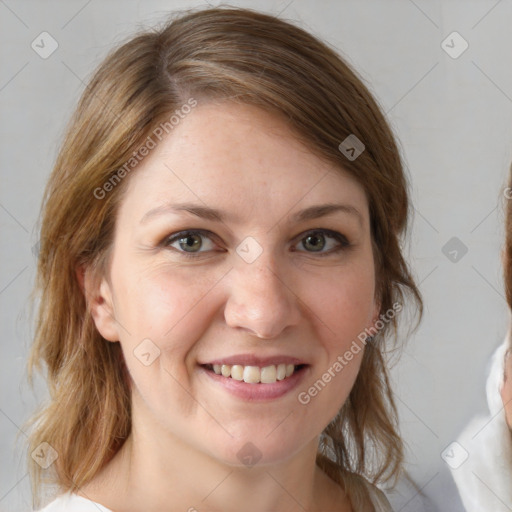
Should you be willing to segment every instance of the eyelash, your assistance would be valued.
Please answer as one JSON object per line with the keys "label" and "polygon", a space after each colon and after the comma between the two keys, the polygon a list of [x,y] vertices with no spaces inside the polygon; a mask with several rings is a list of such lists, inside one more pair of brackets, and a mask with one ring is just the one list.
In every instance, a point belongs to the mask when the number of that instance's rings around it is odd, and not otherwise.
{"label": "eyelash", "polygon": [[[329,238],[333,238],[339,242],[340,246],[329,251],[328,252],[316,253],[319,257],[325,257],[338,252],[348,249],[351,245],[345,236],[335,231],[320,228],[306,231],[303,236],[299,239],[299,243],[310,235],[322,234]],[[159,245],[164,247],[168,247],[174,242],[191,235],[200,235],[212,239],[213,233],[206,230],[198,229],[196,230],[187,230],[178,232],[165,238]],[[200,257],[200,255],[208,251],[194,252],[188,252],[180,250],[181,249],[171,248],[176,250],[179,254],[191,259]],[[313,251],[300,251],[303,252],[308,252],[312,254],[316,254]]]}

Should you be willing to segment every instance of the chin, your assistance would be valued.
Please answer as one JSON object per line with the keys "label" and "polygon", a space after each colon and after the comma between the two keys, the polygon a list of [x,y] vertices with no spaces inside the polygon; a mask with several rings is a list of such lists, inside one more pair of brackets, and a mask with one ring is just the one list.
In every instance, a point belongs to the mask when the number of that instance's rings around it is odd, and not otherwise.
{"label": "chin", "polygon": [[273,434],[267,437],[267,433],[258,435],[248,435],[232,439],[229,446],[227,446],[225,451],[211,454],[225,465],[241,468],[248,467],[273,465],[285,462],[305,446],[298,442],[294,443],[289,437],[285,438],[276,435],[275,439],[270,439]]}

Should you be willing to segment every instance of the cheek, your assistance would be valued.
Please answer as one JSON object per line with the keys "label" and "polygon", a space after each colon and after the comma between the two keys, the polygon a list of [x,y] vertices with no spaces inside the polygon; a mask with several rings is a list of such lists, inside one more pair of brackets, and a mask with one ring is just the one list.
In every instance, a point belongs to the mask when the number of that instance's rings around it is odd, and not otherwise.
{"label": "cheek", "polygon": [[343,347],[347,341],[354,339],[372,323],[375,305],[374,299],[375,287],[373,271],[367,269],[372,267],[353,266],[335,271],[321,280],[316,277],[306,284],[309,290],[307,304],[315,314],[321,324],[323,323],[331,344]]}
{"label": "cheek", "polygon": [[365,329],[372,325],[374,310],[374,297],[375,289],[373,271],[368,271],[369,266],[353,266],[350,270],[345,268],[333,273],[327,278],[320,280],[316,277],[311,280],[307,304],[312,306],[312,311],[318,325],[317,334],[323,333],[318,340],[325,352],[320,361],[319,368],[307,383],[299,400],[302,404],[309,403],[308,407],[314,408],[318,417],[331,421],[347,398],[357,377],[361,364],[365,347],[361,339],[366,338]]}
{"label": "cheek", "polygon": [[127,367],[135,388],[145,404],[157,414],[159,407],[169,408],[177,406],[185,417],[193,413],[194,403],[183,389],[189,386],[193,368],[183,363],[212,320],[212,308],[208,306],[208,292],[218,280],[214,277],[203,275],[202,279],[194,278],[190,272],[172,269],[167,265],[160,265],[134,272],[125,273],[126,278],[117,274],[116,293],[116,313],[119,323],[123,325],[120,335],[120,339]]}
{"label": "cheek", "polygon": [[115,287],[117,293],[116,300],[116,316],[130,335],[124,337],[131,345],[139,343],[144,338],[152,339],[163,350],[178,350],[183,351],[187,349],[187,340],[194,340],[204,329],[208,322],[208,309],[204,307],[204,299],[217,280],[215,276],[201,274],[201,279],[197,278],[197,272],[173,269],[166,265],[157,266],[127,273],[125,277],[119,274]]}

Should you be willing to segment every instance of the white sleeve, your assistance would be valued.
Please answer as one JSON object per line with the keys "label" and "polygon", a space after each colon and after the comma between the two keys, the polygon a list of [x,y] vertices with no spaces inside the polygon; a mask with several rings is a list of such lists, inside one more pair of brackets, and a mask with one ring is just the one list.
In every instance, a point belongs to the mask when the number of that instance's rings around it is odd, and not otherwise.
{"label": "white sleeve", "polygon": [[459,437],[457,441],[468,454],[467,458],[458,468],[451,468],[452,475],[456,483],[461,498],[467,512],[479,512],[483,511],[502,512],[509,512],[512,508],[512,435],[506,422],[505,413],[500,393],[503,384],[504,366],[504,357],[508,344],[508,338],[495,352],[492,357],[490,374],[487,380],[486,388],[489,411],[488,415],[474,418]]}

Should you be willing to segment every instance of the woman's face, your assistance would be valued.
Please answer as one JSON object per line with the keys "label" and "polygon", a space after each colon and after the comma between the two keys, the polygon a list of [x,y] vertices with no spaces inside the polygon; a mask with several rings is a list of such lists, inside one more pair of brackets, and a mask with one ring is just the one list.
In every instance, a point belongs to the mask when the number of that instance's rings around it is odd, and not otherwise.
{"label": "woman's face", "polygon": [[138,419],[198,451],[229,464],[242,465],[244,455],[259,457],[262,464],[286,459],[315,440],[345,402],[359,370],[363,353],[358,337],[378,316],[368,205],[363,188],[347,174],[320,160],[297,142],[283,121],[253,106],[200,104],[132,172],[117,217],[109,278],[102,281],[93,315],[98,329],[107,340],[120,341],[132,382],[133,412]]}

